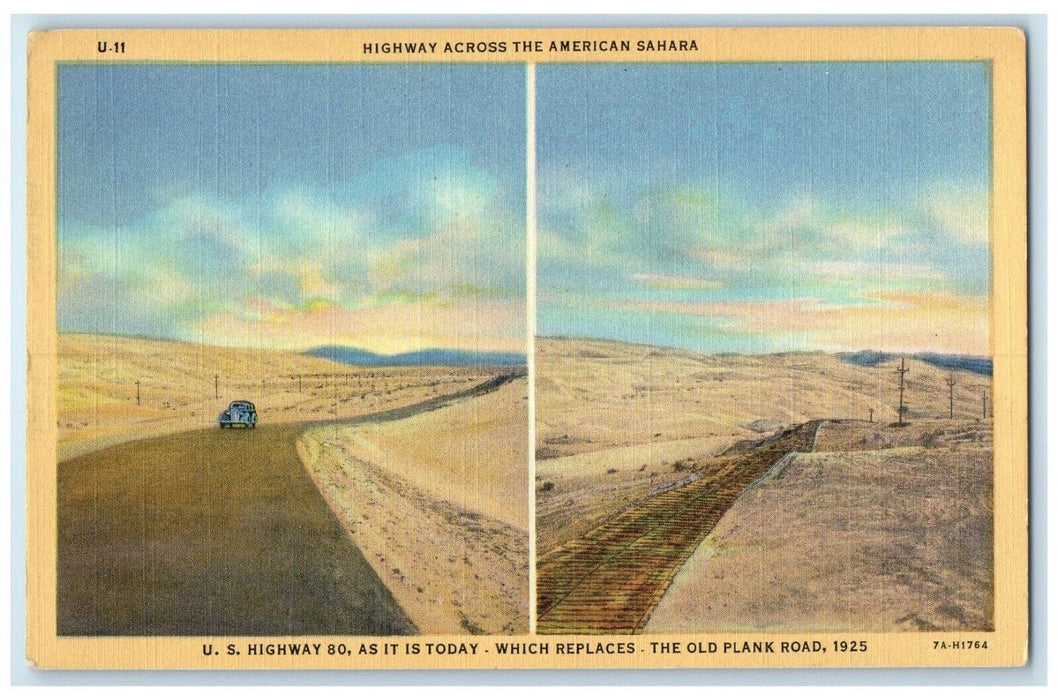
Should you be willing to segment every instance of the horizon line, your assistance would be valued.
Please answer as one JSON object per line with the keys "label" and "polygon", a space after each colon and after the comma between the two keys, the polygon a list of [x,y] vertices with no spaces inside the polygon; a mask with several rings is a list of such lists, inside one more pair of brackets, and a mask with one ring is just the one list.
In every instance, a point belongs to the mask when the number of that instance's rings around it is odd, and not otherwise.
{"label": "horizon line", "polygon": [[[763,356],[796,354],[849,355],[863,353],[877,353],[886,355],[912,357],[928,355],[957,357],[975,359],[992,360],[994,356],[978,354],[924,349],[914,350],[896,350],[869,348],[861,348],[854,350],[794,349],[776,350],[769,352],[747,352],[734,350],[707,352],[679,346],[628,341],[599,337],[563,335],[537,335],[533,338],[540,340],[583,341],[674,351],[706,356]],[[529,352],[492,349],[471,349],[455,347],[432,346],[392,353],[381,353],[359,345],[335,344],[315,344],[296,349],[255,345],[231,345],[139,334],[129,334],[82,331],[57,330],[57,336],[99,336],[135,340],[226,348],[251,348],[260,350],[301,354],[314,350],[329,348],[355,349],[381,357],[395,357],[419,352],[440,351],[450,351],[487,354],[517,355],[527,359]]]}
{"label": "horizon line", "polygon": [[889,355],[911,357],[927,355],[948,356],[967,358],[993,360],[993,355],[987,355],[928,349],[910,350],[882,350],[866,347],[853,350],[797,349],[776,350],[768,352],[747,352],[734,350],[707,352],[676,345],[655,344],[599,337],[563,335],[545,335],[539,334],[534,337],[540,340],[586,341],[683,352],[699,355],[731,356],[760,356],[798,354],[818,354],[829,355],[856,354],[868,352]]}
{"label": "horizon line", "polygon": [[414,350],[409,350],[392,353],[381,353],[362,346],[341,344],[313,344],[298,348],[287,348],[263,345],[237,345],[210,343],[202,341],[140,334],[130,334],[89,331],[56,330],[57,336],[97,336],[132,340],[223,348],[242,349],[250,348],[259,350],[300,354],[324,348],[341,348],[361,350],[382,357],[394,357],[411,353],[434,351],[461,352],[484,354],[499,354],[527,356],[527,352],[496,349],[472,349],[453,346],[429,346]]}

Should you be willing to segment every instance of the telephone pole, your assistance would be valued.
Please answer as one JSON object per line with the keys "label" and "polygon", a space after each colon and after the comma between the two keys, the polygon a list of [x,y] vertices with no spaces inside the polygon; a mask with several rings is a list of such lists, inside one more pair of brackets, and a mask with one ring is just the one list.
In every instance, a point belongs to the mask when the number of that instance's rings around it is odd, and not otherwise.
{"label": "telephone pole", "polygon": [[140,387],[142,381],[138,380],[135,382],[136,386],[136,401],[138,406],[141,405],[141,398]]}
{"label": "telephone pole", "polygon": [[909,371],[905,364],[905,358],[901,357],[901,366],[895,370],[899,376],[899,394],[898,417],[898,425],[905,425],[904,416],[907,409],[904,403],[905,376]]}
{"label": "telephone pole", "polygon": [[951,372],[945,382],[949,388],[949,417],[953,419],[953,389],[956,383],[953,372]]}
{"label": "telephone pole", "polygon": [[982,390],[982,411],[983,419],[987,419],[988,415],[987,400],[987,390]]}
{"label": "telephone pole", "polygon": [[214,376],[215,382],[215,399],[219,399],[219,374],[215,374]]}

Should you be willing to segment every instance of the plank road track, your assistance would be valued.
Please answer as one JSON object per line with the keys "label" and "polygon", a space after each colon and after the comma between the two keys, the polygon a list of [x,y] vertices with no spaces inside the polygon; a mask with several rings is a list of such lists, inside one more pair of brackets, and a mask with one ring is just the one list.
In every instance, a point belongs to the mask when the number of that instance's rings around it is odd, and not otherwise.
{"label": "plank road track", "polygon": [[634,633],[640,631],[668,588],[677,571],[747,487],[767,473],[772,466],[790,452],[811,452],[820,420],[797,426],[743,454],[729,455],[717,473],[648,497],[615,515],[587,533],[539,557],[537,571],[537,633],[546,634]]}

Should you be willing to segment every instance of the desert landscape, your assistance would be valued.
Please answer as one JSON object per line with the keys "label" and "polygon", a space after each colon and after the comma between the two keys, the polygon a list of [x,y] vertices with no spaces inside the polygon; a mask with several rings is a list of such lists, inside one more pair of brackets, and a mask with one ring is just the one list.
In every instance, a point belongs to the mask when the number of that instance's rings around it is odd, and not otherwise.
{"label": "desert landscape", "polygon": [[358,547],[364,551],[384,582],[422,633],[514,634],[528,632],[529,614],[527,382],[522,376],[473,401],[455,403],[403,420],[346,427],[330,426],[310,429],[300,440],[313,478]]}
{"label": "desert landscape", "polygon": [[538,630],[542,632],[788,630],[990,629],[992,621],[991,421],[983,415],[991,389],[991,377],[908,359],[904,397],[906,426],[898,422],[898,360],[888,359],[868,367],[820,351],[761,355],[702,355],[680,350],[602,341],[542,338],[537,341],[536,453]]}
{"label": "desert landscape", "polygon": [[[357,367],[292,352],[219,347],[101,335],[60,334],[58,366],[59,629],[61,634],[271,634],[320,633],[405,634],[423,631],[524,629],[527,625],[528,585],[527,418],[524,367]],[[254,401],[260,421],[254,430],[221,431],[215,416],[234,398]],[[426,586],[410,596],[403,583],[410,574]],[[385,496],[361,500],[365,487]],[[370,519],[383,529],[360,526]]]}
{"label": "desert landscape", "polygon": [[[526,141],[524,71],[513,65],[452,67],[233,63],[204,73],[193,63],[66,70],[57,91],[55,221],[38,242],[48,290],[30,328],[57,329],[57,351],[49,338],[29,359],[50,378],[57,364],[57,395],[31,396],[48,429],[36,451],[57,449],[58,627],[62,635],[376,635],[527,630],[528,625],[530,480],[526,340],[525,162]],[[122,178],[100,177],[96,167],[123,152]],[[98,101],[135,105],[99,122]],[[187,94],[204,90],[217,99],[189,104]],[[164,128],[146,128],[160,115],[171,115]],[[133,149],[121,144],[132,133],[141,134]],[[42,513],[51,525],[51,490]]]}
{"label": "desert landscape", "polygon": [[234,348],[106,335],[62,333],[59,337],[59,413],[58,432],[59,460],[132,439],[214,426],[219,413],[234,399],[253,400],[264,423],[285,423],[348,418],[387,410],[464,390],[490,378],[494,373],[475,368],[443,367],[356,367],[298,353],[250,348]]}

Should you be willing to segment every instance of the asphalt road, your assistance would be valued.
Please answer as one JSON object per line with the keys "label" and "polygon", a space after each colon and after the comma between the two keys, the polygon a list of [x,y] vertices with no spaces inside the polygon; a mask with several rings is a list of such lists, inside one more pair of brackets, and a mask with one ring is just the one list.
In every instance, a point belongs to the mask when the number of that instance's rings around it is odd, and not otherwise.
{"label": "asphalt road", "polygon": [[[253,430],[204,429],[126,443],[64,461],[58,465],[58,559],[57,574],[58,634],[63,635],[294,635],[317,634],[383,635],[416,633],[416,629],[335,518],[299,460],[294,442],[309,424],[268,425],[266,421]],[[493,390],[511,377],[504,377],[460,393],[342,423],[395,420]]]}

